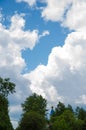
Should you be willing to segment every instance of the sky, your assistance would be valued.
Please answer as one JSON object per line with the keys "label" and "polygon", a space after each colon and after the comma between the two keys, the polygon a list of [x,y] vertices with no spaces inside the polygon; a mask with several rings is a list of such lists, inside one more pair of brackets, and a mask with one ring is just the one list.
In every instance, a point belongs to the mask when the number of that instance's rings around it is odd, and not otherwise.
{"label": "sky", "polygon": [[0,0],[0,76],[4,78],[10,78],[10,80],[16,84],[16,91],[13,95],[9,95],[9,112],[11,121],[15,129],[17,127],[19,119],[21,118],[22,109],[20,104],[25,101],[26,97],[30,96],[34,92],[42,96],[46,99],[48,103],[48,107],[53,105],[53,107],[57,105],[59,101],[65,104],[70,104],[73,106],[79,106],[86,107],[86,0],[27,0]]}

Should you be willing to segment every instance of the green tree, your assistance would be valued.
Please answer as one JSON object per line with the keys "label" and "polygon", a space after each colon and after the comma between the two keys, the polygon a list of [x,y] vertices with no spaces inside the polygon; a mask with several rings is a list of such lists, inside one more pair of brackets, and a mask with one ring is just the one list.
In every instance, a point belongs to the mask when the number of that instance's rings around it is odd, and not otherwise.
{"label": "green tree", "polygon": [[9,117],[8,110],[8,101],[4,96],[0,95],[0,130],[13,130],[13,128]]}
{"label": "green tree", "polygon": [[65,110],[66,109],[65,105],[61,102],[60,101],[57,105],[57,107],[55,109],[53,116],[54,117],[61,115]]}
{"label": "green tree", "polygon": [[60,116],[57,116],[57,117],[53,124],[53,130],[82,130],[83,125],[83,121],[81,120],[76,119],[73,112],[69,110],[65,110]]}
{"label": "green tree", "polygon": [[11,80],[8,78],[3,79],[3,78],[0,77],[0,95],[2,95],[6,97],[11,93],[14,93],[15,91],[15,84],[9,81]]}
{"label": "green tree", "polygon": [[8,106],[9,105],[8,102],[7,96],[11,93],[15,92],[15,84],[9,81],[11,80],[8,78],[4,79],[0,77],[0,130],[13,130],[13,129],[10,119],[9,115]]}
{"label": "green tree", "polygon": [[86,119],[86,111],[82,108],[79,109],[78,117],[79,119],[84,120]]}
{"label": "green tree", "polygon": [[38,95],[34,93],[35,94],[33,94],[27,98],[26,99],[24,103],[22,104],[23,112],[22,117],[19,124],[18,128],[15,130],[29,130],[27,129],[32,130],[44,130],[45,126],[46,118],[45,119],[46,111],[46,107],[47,103],[45,99],[40,95]]}
{"label": "green tree", "polygon": [[69,111],[74,112],[72,107],[69,103],[66,109],[71,110]]}
{"label": "green tree", "polygon": [[46,111],[47,102],[46,99],[44,99],[41,95],[37,95],[36,93],[32,94],[30,97],[26,98],[26,100],[22,105],[23,111],[24,113],[32,111],[38,112],[40,115],[44,115],[45,117]]}
{"label": "green tree", "polygon": [[46,122],[44,117],[37,112],[33,111],[32,111],[25,113],[23,117],[20,122],[19,127],[15,130],[45,130],[45,126]]}
{"label": "green tree", "polygon": [[75,125],[75,118],[73,113],[69,110],[65,110],[61,115],[57,116],[57,117],[53,124],[53,130],[74,130],[76,128]]}
{"label": "green tree", "polygon": [[82,120],[84,122],[83,125],[83,130],[86,130],[86,110],[82,109],[84,108],[76,107],[75,113],[76,117],[78,120]]}

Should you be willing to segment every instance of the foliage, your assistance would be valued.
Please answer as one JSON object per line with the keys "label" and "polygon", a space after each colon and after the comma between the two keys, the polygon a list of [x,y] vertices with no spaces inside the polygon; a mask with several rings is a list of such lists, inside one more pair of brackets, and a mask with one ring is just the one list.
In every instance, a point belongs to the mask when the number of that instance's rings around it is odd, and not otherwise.
{"label": "foliage", "polygon": [[16,129],[18,130],[44,130],[45,128],[45,120],[44,116],[43,116],[38,113],[34,111],[30,111],[30,112],[24,114],[24,115],[20,122],[19,127],[19,128]]}
{"label": "foliage", "polygon": [[10,119],[8,113],[8,101],[4,96],[0,95],[0,130],[13,130],[12,125],[10,121]]}
{"label": "foliage", "polygon": [[38,112],[40,115],[44,115],[45,117],[46,111],[46,107],[47,103],[45,99],[40,95],[38,95],[34,93],[34,94],[27,98],[26,100],[22,105],[22,106],[24,113],[32,111]]}
{"label": "foliage", "polygon": [[71,111],[72,113],[73,111],[73,109],[71,105],[69,103],[66,109]]}
{"label": "foliage", "polygon": [[27,98],[26,99],[24,103],[22,104],[23,112],[22,117],[19,124],[18,128],[15,130],[28,130],[26,129],[33,130],[44,130],[46,121],[45,117],[46,111],[46,107],[47,103],[45,99],[40,95],[38,95],[34,93],[35,94],[33,94]]}
{"label": "foliage", "polygon": [[69,103],[67,107],[65,107],[65,105],[63,103],[59,102],[56,108],[53,116],[51,116],[50,120],[51,120],[53,128],[53,130],[64,130],[62,129],[69,130],[75,130],[73,129],[78,130],[86,130],[86,110],[82,109],[84,108],[76,107],[76,108],[75,112],[70,104]]}
{"label": "foliage", "polygon": [[62,129],[68,130],[72,130],[71,126],[72,128],[74,124],[74,118],[72,113],[68,110],[65,111],[65,112],[58,116],[53,124],[53,130],[56,130],[58,127],[58,130],[64,130]]}
{"label": "foliage", "polygon": [[86,112],[83,108],[79,108],[78,113],[78,115],[77,115],[79,119],[83,120],[86,119]]}
{"label": "foliage", "polygon": [[0,77],[0,130],[13,130],[13,129],[10,119],[8,109],[8,101],[7,96],[11,93],[15,92],[15,84],[9,81],[11,80],[8,78],[3,79],[3,78]]}
{"label": "foliage", "polygon": [[8,96],[8,94],[16,92],[15,91],[15,84],[9,81],[11,80],[8,78],[3,79],[3,78],[0,77],[0,95],[2,95],[6,97]]}
{"label": "foliage", "polygon": [[63,103],[59,102],[57,106],[55,112],[57,116],[58,114],[58,116],[62,114],[63,113],[65,109],[65,105]]}

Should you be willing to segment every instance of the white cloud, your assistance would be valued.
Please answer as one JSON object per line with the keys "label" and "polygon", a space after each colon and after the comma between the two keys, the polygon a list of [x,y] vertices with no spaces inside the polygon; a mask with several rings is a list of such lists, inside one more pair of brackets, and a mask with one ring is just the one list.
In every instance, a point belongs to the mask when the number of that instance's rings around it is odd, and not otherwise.
{"label": "white cloud", "polygon": [[[31,30],[33,31],[28,30],[24,30],[25,25],[25,21],[22,15],[15,14],[15,15],[11,17],[11,23],[8,29],[0,23],[0,76],[4,78],[6,78],[8,77],[12,79],[10,80],[16,84],[16,93],[14,94],[9,96],[10,106],[10,116],[12,117],[15,111],[18,111],[19,107],[14,107],[17,105],[22,103],[29,94],[31,94],[31,90],[28,85],[30,84],[29,80],[25,78],[23,74],[21,74],[23,70],[26,65],[24,59],[22,58],[21,51],[26,48],[33,49],[34,47],[37,43],[40,37],[38,30]],[[18,114],[18,118],[20,114],[22,112],[21,111],[17,112]]]}
{"label": "white cloud", "polygon": [[15,43],[19,45],[21,48],[21,49],[28,48],[33,49],[33,48],[37,42],[39,38],[38,34],[38,30],[29,31],[31,30],[25,31],[23,30],[25,25],[25,20],[21,17],[23,16],[20,16],[17,14],[11,18],[11,22],[12,22],[11,26],[9,30],[10,31],[10,35]]}
{"label": "white cloud", "polygon": [[49,31],[45,30],[39,37],[39,38],[49,35],[51,33]]}
{"label": "white cloud", "polygon": [[54,21],[52,22],[57,21],[57,22],[60,21],[63,27],[64,26],[70,28],[68,29],[73,29],[79,31],[81,31],[86,30],[86,10],[85,12],[86,6],[86,1],[84,0],[80,1],[82,0],[64,0],[66,1],[62,0],[61,1],[57,0],[46,0],[46,2],[47,6],[43,8],[42,12],[42,16],[45,20],[49,21],[48,20]]}
{"label": "white cloud", "polygon": [[[86,54],[86,50],[85,52],[86,47],[85,42],[86,44],[85,23],[85,15],[86,11],[85,10],[86,2],[83,0],[84,1],[76,0],[65,0],[67,1],[61,0],[63,1],[55,0],[47,0],[41,2],[46,2],[47,6],[43,8],[42,12],[42,16],[45,20],[58,21],[56,22],[60,21],[62,26],[68,27],[69,29],[73,29],[77,31],[75,32],[70,33],[66,39],[63,47],[54,47],[51,52],[48,59],[48,63],[47,66],[41,65],[40,65],[34,70],[30,73],[25,75],[28,79],[30,79],[31,84],[30,87],[32,91],[41,94],[53,103],[59,100],[66,102],[75,102],[75,99],[78,98],[79,94],[82,93],[83,93],[84,87],[83,81],[84,83],[86,82],[84,76],[85,78],[84,72],[86,72],[85,66],[86,68],[86,62],[85,58]],[[37,75],[36,76],[33,81],[33,75]],[[71,100],[71,96],[73,95],[73,97]],[[71,91],[71,95],[70,93],[69,91]],[[82,87],[82,92],[81,90]]]}
{"label": "white cloud", "polygon": [[[43,65],[39,65],[35,70],[28,74],[23,75],[27,78],[25,79],[29,79],[31,83],[30,85],[29,85],[31,90],[33,91],[31,92],[35,92],[40,95],[40,94],[45,98],[46,98],[50,106],[51,103],[53,105],[55,102],[56,101],[60,99],[62,101],[63,101],[63,97],[62,97],[58,95],[57,91],[53,85],[53,84],[50,83],[50,81],[48,81],[49,75],[47,74],[48,68],[47,67]],[[33,78],[33,76],[34,77],[34,81]],[[51,77],[51,74],[50,75]],[[35,75],[35,78],[34,76]]]}
{"label": "white cloud", "polygon": [[86,14],[86,10],[85,12],[86,6],[86,1],[84,0],[80,1],[82,0],[73,0],[71,8],[69,9],[67,13],[66,18],[63,22],[63,25],[71,29],[73,29],[79,31],[84,31],[82,30],[86,31],[86,16],[85,18]]}
{"label": "white cloud", "polygon": [[[12,81],[16,82],[16,93],[12,96],[9,97],[10,101],[10,103],[16,102],[15,106],[24,101],[25,97],[31,93],[31,91],[43,95],[48,101],[51,105],[55,104],[55,105],[60,101],[71,104],[77,103],[81,103],[86,104],[85,100],[86,98],[86,57],[86,16],[86,12],[85,10],[86,6],[86,2],[85,0],[79,1],[81,0],[61,0],[63,1],[55,0],[47,0],[43,1],[46,2],[47,6],[42,10],[42,17],[46,20],[56,21],[60,21],[63,27],[67,27],[72,30],[72,28],[75,32],[70,33],[65,40],[64,45],[65,46],[59,47],[54,47],[49,55],[47,65],[40,65],[31,72],[30,73],[22,74],[21,73],[26,64],[24,60],[21,55],[21,50],[26,48],[33,49],[33,48],[37,43],[40,37],[44,36],[49,35],[49,31],[44,31],[40,36],[38,30],[29,31],[31,30],[24,31],[25,23],[25,21],[23,17],[23,16],[17,14],[12,17],[11,20],[11,26],[7,30],[1,23],[0,26],[0,72],[1,76],[6,77],[11,77]],[[36,1],[24,1],[27,2],[31,6],[33,6]],[[11,116],[15,113],[14,111],[14,107],[10,107]],[[20,1],[20,0],[16,2],[21,2],[25,0]],[[18,109],[15,110],[18,111]]]}
{"label": "white cloud", "polygon": [[58,21],[62,21],[63,19],[64,13],[70,4],[72,0],[64,0],[66,1],[62,0],[61,1],[57,0],[46,0],[47,6],[43,9],[42,14],[42,18],[43,16],[45,20]]}
{"label": "white cloud", "polygon": [[16,0],[16,2],[25,2],[30,6],[32,6],[36,4],[36,0]]}
{"label": "white cloud", "polygon": [[[86,86],[85,88],[86,81],[85,76],[86,78],[86,58],[85,60],[86,54],[86,34],[83,32],[71,32],[73,33],[69,34],[65,41],[65,43],[63,47],[54,47],[51,52],[48,59],[48,63],[46,66],[42,65],[40,65],[34,70],[30,73],[29,74],[25,74],[25,77],[30,80],[31,84],[29,85],[31,89],[34,92],[38,92],[36,93],[41,94],[52,104],[56,104],[59,100],[66,103],[73,104],[74,104],[76,99],[82,94],[86,91]],[[34,74],[35,76],[33,80],[33,78]]]}

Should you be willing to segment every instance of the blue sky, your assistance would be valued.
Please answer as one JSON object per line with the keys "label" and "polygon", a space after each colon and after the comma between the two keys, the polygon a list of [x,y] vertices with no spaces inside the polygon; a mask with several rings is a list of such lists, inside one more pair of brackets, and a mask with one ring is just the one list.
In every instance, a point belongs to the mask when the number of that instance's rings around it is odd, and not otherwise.
{"label": "blue sky", "polygon": [[56,106],[59,101],[60,101],[66,104],[70,104],[74,106],[85,106],[86,104],[86,45],[86,1],[84,0],[61,0],[63,1],[55,0],[0,0],[0,56],[1,54],[0,61],[0,76],[4,78],[9,77],[16,85],[16,93],[9,96],[9,112],[12,123],[15,129],[16,125],[17,126],[20,116],[22,112],[21,105],[25,100],[27,96],[29,96],[34,92],[41,95],[48,100],[48,108],[53,105]]}

